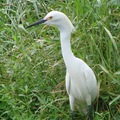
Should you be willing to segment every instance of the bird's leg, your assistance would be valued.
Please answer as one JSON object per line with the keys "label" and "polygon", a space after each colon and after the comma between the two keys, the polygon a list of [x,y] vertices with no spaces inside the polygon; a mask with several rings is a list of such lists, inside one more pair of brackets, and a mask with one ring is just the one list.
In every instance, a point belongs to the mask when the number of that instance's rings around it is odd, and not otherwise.
{"label": "bird's leg", "polygon": [[74,120],[74,111],[71,111],[71,116],[72,120]]}
{"label": "bird's leg", "polygon": [[71,110],[71,114],[72,120],[74,120],[74,104],[75,100],[73,96],[69,95],[70,106]]}
{"label": "bird's leg", "polygon": [[88,105],[87,107],[88,115],[88,120],[93,120],[92,115],[92,105]]}

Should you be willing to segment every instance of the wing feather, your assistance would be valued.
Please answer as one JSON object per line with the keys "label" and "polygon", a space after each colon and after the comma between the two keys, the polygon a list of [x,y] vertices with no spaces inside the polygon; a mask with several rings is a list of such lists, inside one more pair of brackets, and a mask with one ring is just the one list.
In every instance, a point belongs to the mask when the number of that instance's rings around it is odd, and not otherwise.
{"label": "wing feather", "polygon": [[70,86],[71,80],[69,75],[67,71],[66,73],[66,89],[69,96],[70,94]]}

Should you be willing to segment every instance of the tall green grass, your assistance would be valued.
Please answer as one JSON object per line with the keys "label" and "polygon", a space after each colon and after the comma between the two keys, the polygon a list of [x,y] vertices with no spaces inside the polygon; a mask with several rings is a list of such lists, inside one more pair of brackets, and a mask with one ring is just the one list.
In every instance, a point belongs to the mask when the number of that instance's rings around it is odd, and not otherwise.
{"label": "tall green grass", "polygon": [[[61,51],[59,37],[59,33],[57,29],[53,27],[45,27],[44,25],[33,27],[27,30],[24,28],[29,24],[34,22],[43,17],[51,10],[56,10],[64,12],[70,19],[75,26],[76,30],[71,39],[72,46],[72,50],[76,56],[84,60],[94,71],[96,75],[98,82],[100,86],[100,94],[97,100],[93,103],[94,107],[94,120],[120,120],[120,4],[119,0],[73,0],[57,0],[59,1],[54,0],[48,1],[50,0],[5,0],[0,2],[0,45],[1,43],[0,50],[0,119],[3,120],[56,120],[60,119],[65,120],[70,120],[70,110],[68,98],[65,88],[65,66],[61,55]],[[76,119],[80,119],[84,120],[85,116],[80,113],[78,113],[76,108]]]}

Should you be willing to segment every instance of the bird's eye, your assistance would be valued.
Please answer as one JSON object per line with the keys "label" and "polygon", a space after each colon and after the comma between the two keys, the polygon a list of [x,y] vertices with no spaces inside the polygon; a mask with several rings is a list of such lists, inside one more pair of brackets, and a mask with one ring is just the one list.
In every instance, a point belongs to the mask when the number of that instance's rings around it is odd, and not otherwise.
{"label": "bird's eye", "polygon": [[51,16],[47,19],[50,20],[54,17]]}

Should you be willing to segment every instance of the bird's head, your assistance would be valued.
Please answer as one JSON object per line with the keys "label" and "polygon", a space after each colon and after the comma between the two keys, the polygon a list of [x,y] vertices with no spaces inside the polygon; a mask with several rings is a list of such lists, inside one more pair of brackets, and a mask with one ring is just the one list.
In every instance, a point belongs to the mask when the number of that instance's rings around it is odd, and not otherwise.
{"label": "bird's head", "polygon": [[43,24],[41,23],[49,25],[53,25],[57,26],[60,31],[62,32],[66,31],[70,32],[74,31],[74,27],[71,22],[65,14],[61,12],[57,11],[52,11],[50,12],[41,20],[30,25],[25,28],[28,28],[36,25]]}

